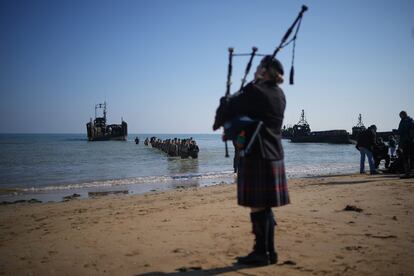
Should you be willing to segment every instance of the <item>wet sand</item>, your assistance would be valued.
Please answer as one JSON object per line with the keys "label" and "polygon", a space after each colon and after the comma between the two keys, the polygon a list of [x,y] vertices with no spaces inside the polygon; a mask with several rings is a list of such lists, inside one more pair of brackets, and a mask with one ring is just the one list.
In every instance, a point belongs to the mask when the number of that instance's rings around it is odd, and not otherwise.
{"label": "wet sand", "polygon": [[289,182],[292,204],[274,210],[277,219],[276,244],[279,255],[279,264],[263,267],[247,267],[234,264],[234,257],[250,252],[253,242],[253,236],[250,232],[249,209],[236,206],[236,185],[220,185],[208,187],[180,189],[164,192],[155,192],[143,195],[111,195],[83,200],[76,199],[58,203],[23,203],[0,206],[0,275],[173,275],[185,272],[189,275],[223,274],[228,275],[414,275],[414,179],[400,179],[396,176],[378,175],[358,175],[295,178]]}

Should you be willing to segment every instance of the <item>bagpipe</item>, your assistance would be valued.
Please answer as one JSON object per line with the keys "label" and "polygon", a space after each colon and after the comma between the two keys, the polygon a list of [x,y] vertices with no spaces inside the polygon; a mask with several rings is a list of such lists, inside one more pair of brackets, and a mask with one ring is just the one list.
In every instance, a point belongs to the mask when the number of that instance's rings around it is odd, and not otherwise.
{"label": "bagpipe", "polygon": [[[252,52],[236,54],[234,52],[234,48],[228,48],[228,64],[226,88],[225,96],[220,99],[220,104],[216,112],[215,120],[213,126],[214,131],[223,126],[224,131],[223,136],[223,140],[225,143],[225,157],[229,157],[227,141],[231,139],[236,147],[239,144],[245,144],[239,148],[243,148],[242,154],[248,154],[253,143],[256,139],[260,132],[260,130],[263,126],[263,122],[252,119],[246,116],[238,116],[228,120],[226,113],[230,96],[231,80],[233,67],[232,63],[233,57],[242,56],[250,56],[249,60],[246,66],[239,90],[237,92],[242,93],[245,87],[245,83],[253,62],[255,56],[270,56],[272,61],[282,48],[292,43],[293,43],[292,54],[292,60],[289,79],[289,84],[294,85],[294,68],[295,48],[297,36],[300,27],[304,12],[308,10],[307,6],[303,5],[297,17],[282,38],[280,43],[271,55],[261,54],[257,53],[258,49],[257,47],[252,47]],[[250,129],[249,141],[245,141],[244,129]],[[289,40],[293,31],[294,31],[293,37]]]}

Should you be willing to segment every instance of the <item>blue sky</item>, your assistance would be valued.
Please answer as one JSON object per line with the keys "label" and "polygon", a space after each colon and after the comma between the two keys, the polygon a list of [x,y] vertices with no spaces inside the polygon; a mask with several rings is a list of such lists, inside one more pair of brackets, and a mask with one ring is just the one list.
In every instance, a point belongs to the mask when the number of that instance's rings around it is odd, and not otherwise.
{"label": "blue sky", "polygon": [[[227,47],[234,47],[236,52],[250,52],[252,46],[257,46],[260,53],[272,53],[304,3],[310,8],[304,17],[296,46],[295,69],[295,85],[282,84],[287,100],[284,124],[295,124],[303,108],[312,130],[343,129],[350,131],[360,112],[366,125],[376,124],[379,131],[387,131],[397,127],[399,122],[398,112],[404,110],[414,116],[413,77],[414,73],[414,0],[372,1],[349,0],[345,1],[245,0],[188,0],[82,1],[0,0],[0,133],[85,133],[85,123],[94,115],[94,104],[107,100],[109,123],[119,123],[122,116],[128,123],[130,133],[210,133],[219,98],[224,95],[227,70]],[[234,63],[233,80],[233,92],[239,87],[247,58],[237,58]],[[291,60],[291,48],[287,47],[278,54],[288,73]]]}

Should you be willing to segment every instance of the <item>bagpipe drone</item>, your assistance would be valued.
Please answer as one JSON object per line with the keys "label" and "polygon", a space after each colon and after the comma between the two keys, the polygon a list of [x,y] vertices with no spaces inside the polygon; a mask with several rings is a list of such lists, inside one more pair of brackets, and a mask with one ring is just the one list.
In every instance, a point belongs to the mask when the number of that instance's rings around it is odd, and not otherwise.
{"label": "bagpipe drone", "polygon": [[[251,53],[235,54],[233,48],[228,48],[228,66],[226,88],[225,96],[220,99],[220,104],[216,112],[215,121],[213,125],[213,130],[216,130],[222,126],[224,130],[223,139],[225,143],[225,156],[229,157],[227,141],[231,139],[236,146],[239,142],[246,143],[241,151],[241,155],[248,154],[253,143],[260,134],[260,130],[263,125],[263,122],[254,120],[246,116],[242,116],[236,117],[228,121],[225,120],[226,106],[230,96],[232,71],[233,67],[232,63],[233,57],[240,56],[250,56],[249,60],[246,66],[243,78],[242,77],[241,85],[238,91],[239,93],[243,93],[244,85],[251,68],[253,60],[255,56],[269,56],[273,59],[281,49],[293,42],[292,53],[292,59],[289,82],[292,86],[294,82],[294,69],[295,47],[298,32],[300,27],[304,12],[308,10],[307,6],[303,5],[298,15],[281,40],[280,44],[277,46],[272,55],[258,54],[258,48],[253,47]],[[247,128],[251,128],[254,126],[248,141],[244,141],[244,137],[243,130]],[[293,37],[289,40],[293,31],[294,31]]]}

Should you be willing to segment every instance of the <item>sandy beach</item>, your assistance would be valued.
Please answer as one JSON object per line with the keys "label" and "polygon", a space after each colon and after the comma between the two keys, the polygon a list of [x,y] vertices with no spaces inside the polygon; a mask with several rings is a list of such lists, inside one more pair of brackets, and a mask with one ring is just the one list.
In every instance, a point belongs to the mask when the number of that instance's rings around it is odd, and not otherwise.
{"label": "sandy beach", "polygon": [[208,187],[180,189],[164,192],[157,192],[141,195],[112,195],[83,200],[75,199],[67,202],[51,203],[23,203],[0,206],[0,275],[172,275],[183,273],[190,275],[218,274],[231,275],[414,275],[414,179],[400,179],[396,176],[382,175],[359,175],[352,175],[291,179],[289,183],[292,205],[274,209],[277,220],[276,244],[279,255],[279,264],[262,267],[249,267],[236,265],[233,258],[251,251],[253,240],[249,218],[249,209],[238,206],[236,202],[236,186],[225,184]]}

